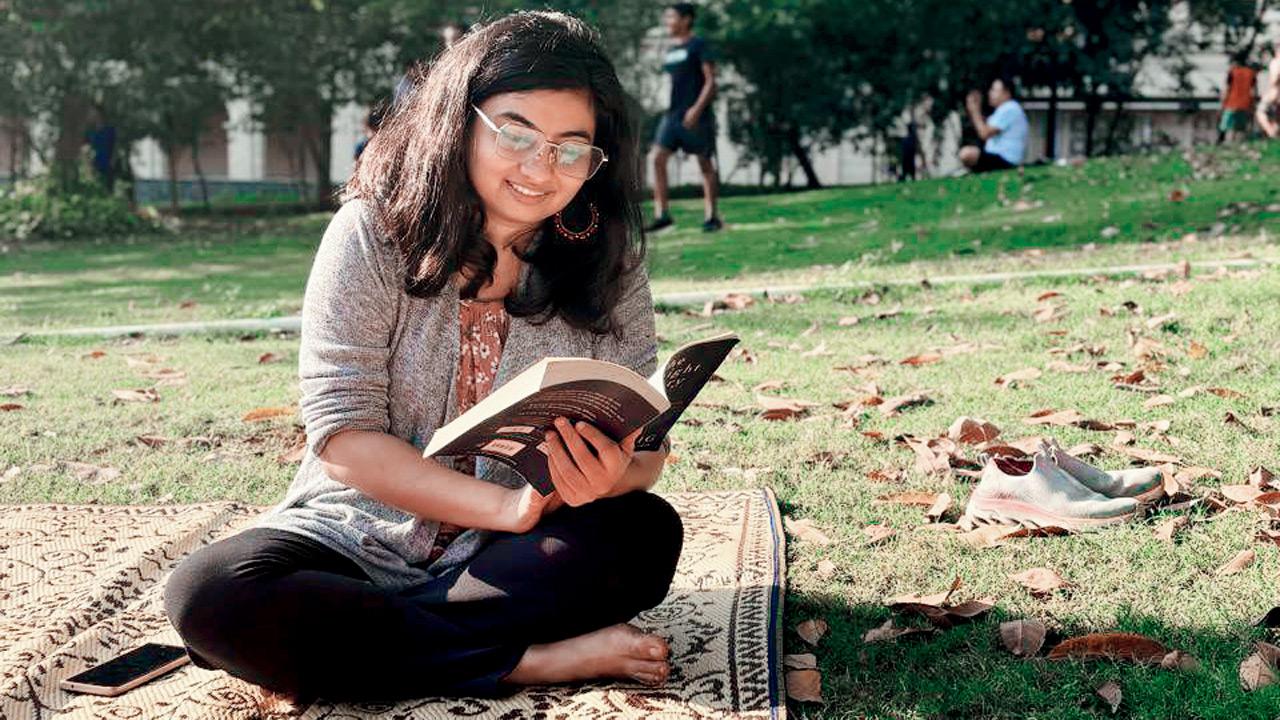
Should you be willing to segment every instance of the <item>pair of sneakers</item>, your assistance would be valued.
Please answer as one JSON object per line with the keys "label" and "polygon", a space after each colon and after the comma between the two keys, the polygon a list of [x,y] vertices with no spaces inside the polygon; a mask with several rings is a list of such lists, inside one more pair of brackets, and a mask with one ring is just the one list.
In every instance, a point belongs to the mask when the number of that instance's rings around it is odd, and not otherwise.
{"label": "pair of sneakers", "polygon": [[[674,225],[674,220],[668,215],[665,214],[655,219],[650,225],[645,228],[645,233],[652,233],[670,227]],[[702,225],[703,232],[714,232],[723,228],[723,223],[718,216],[714,216],[705,220]]]}
{"label": "pair of sneakers", "polygon": [[981,477],[967,505],[965,517],[977,522],[1022,524],[1031,527],[1057,527],[1077,531],[1128,521],[1133,518],[1142,506],[1159,498],[1163,493],[1162,475],[1158,468],[1149,468],[1103,471],[1065,452],[1053,439],[1040,442],[1039,450],[1029,458],[991,457],[985,462]]}

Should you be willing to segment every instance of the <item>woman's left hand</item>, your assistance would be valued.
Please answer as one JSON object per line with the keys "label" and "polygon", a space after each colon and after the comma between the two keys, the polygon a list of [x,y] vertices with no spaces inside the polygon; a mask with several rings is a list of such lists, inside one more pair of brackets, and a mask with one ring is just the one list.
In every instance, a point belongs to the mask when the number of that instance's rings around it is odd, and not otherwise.
{"label": "woman's left hand", "polygon": [[556,418],[556,431],[549,431],[546,436],[549,453],[548,458],[552,481],[557,493],[566,505],[577,507],[613,494],[624,479],[634,453],[634,444],[641,431],[637,430],[619,442],[615,442],[589,423],[579,422],[575,425],[562,418]]}

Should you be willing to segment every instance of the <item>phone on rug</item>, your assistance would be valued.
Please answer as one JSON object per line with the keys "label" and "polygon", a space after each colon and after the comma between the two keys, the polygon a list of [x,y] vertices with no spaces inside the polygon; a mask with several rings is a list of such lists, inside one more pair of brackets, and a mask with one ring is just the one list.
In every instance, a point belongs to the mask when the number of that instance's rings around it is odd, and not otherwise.
{"label": "phone on rug", "polygon": [[184,647],[151,643],[143,645],[61,681],[60,687],[67,691],[109,696],[116,696],[181,666],[190,660]]}

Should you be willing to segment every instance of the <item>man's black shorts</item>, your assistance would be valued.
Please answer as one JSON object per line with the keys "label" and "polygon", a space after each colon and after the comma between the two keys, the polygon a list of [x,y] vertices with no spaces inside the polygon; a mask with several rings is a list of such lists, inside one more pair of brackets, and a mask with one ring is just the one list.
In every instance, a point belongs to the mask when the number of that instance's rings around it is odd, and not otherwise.
{"label": "man's black shorts", "polygon": [[980,173],[992,171],[1014,169],[1015,165],[1009,162],[1002,156],[981,150],[977,163],[970,170],[975,173]]}
{"label": "man's black shorts", "polygon": [[703,112],[693,130],[686,129],[682,123],[683,113],[675,113],[667,112],[661,119],[656,130],[654,143],[671,151],[682,150],[689,154],[711,157],[715,154],[715,118],[710,112]]}

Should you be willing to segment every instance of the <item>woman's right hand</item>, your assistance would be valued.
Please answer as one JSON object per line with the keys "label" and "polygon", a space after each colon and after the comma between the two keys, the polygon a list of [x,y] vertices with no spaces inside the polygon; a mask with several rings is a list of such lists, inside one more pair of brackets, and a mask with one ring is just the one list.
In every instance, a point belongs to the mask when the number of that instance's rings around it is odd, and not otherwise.
{"label": "woman's right hand", "polygon": [[502,512],[503,519],[502,526],[506,531],[519,534],[533,530],[543,517],[561,506],[563,502],[556,491],[544,497],[531,485],[526,484],[520,488],[509,490]]}

